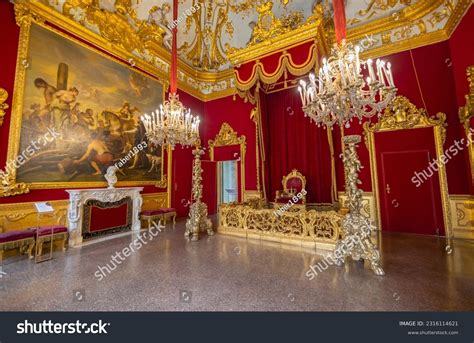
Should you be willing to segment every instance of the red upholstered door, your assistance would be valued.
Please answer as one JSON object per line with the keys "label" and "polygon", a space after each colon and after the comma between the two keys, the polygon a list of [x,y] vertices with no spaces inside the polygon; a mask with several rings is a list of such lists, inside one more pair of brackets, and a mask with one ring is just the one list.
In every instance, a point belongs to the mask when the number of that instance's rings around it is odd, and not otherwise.
{"label": "red upholstered door", "polygon": [[203,174],[202,172],[203,184],[203,201],[207,204],[208,208],[208,214],[211,215],[215,214],[217,211],[217,163],[214,161],[202,160],[202,166]]}
{"label": "red upholstered door", "polygon": [[383,231],[401,232],[432,235],[444,234],[444,228],[438,174],[433,168],[431,177],[422,177],[423,182],[414,182],[415,176],[424,173],[428,176],[431,174],[430,163],[436,157],[433,130],[432,128],[390,132],[375,133],[379,197],[380,195],[381,226]]}

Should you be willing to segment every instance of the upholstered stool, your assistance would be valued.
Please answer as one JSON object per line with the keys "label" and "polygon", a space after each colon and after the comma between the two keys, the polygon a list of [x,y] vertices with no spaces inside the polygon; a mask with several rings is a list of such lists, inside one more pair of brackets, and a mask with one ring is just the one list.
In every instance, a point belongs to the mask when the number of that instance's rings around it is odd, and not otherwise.
{"label": "upholstered stool", "polygon": [[176,221],[176,217],[177,213],[175,208],[160,208],[160,209],[163,213],[163,225],[166,225],[168,219],[171,218],[173,219],[173,225],[175,225]]}
{"label": "upholstered stool", "polygon": [[4,260],[3,259],[3,255],[4,251],[19,248],[22,253],[26,247],[30,258],[32,258],[33,254],[32,252],[35,245],[35,237],[34,233],[28,230],[23,230],[21,231],[11,231],[0,233],[0,261]]}
{"label": "upholstered stool", "polygon": [[51,233],[52,231],[53,235],[53,241],[61,241],[61,246],[63,251],[67,250],[66,249],[66,244],[68,236],[68,231],[67,227],[59,225],[55,225],[51,226],[41,226],[37,229],[38,228],[30,228],[29,230],[34,233],[35,237],[38,232],[37,245],[37,251],[39,256],[42,256],[43,243],[50,241]]}
{"label": "upholstered stool", "polygon": [[152,228],[151,227],[152,222],[153,222],[157,219],[161,221],[162,221],[163,217],[163,211],[160,209],[156,210],[146,210],[141,212],[140,215],[140,219],[142,222],[145,221],[148,223],[148,229]]}

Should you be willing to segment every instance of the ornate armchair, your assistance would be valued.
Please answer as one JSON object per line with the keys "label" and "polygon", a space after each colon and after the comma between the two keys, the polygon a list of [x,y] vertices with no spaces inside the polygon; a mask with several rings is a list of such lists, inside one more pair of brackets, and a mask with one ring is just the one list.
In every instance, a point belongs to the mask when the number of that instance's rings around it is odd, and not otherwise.
{"label": "ornate armchair", "polygon": [[[283,190],[276,191],[275,200],[276,203],[286,203],[296,195],[303,190],[305,190],[306,183],[306,179],[300,172],[293,168],[292,172],[282,178]],[[301,204],[306,204],[306,195],[305,197],[306,192],[302,193],[302,197],[297,202]]]}

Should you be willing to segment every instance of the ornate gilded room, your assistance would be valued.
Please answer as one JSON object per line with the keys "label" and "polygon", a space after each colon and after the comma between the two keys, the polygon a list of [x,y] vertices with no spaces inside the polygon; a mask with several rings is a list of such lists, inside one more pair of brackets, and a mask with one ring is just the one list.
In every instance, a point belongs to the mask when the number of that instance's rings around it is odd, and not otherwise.
{"label": "ornate gilded room", "polygon": [[0,1],[0,303],[0,311],[424,311],[474,311],[474,185],[474,8],[469,0],[33,0]]}

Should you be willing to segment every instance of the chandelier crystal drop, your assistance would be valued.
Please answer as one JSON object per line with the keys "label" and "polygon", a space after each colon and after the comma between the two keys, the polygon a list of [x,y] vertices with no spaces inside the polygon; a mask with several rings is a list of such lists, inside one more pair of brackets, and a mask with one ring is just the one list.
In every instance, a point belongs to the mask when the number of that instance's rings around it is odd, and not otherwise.
{"label": "chandelier crystal drop", "polygon": [[[336,123],[347,126],[355,118],[360,120],[382,114],[382,110],[390,103],[395,96],[397,91],[394,82],[390,64],[378,59],[374,62],[370,59],[364,61],[359,58],[360,48],[342,40],[340,44],[336,44],[332,50],[331,55],[328,59],[324,59],[318,75],[310,74],[308,83],[301,79],[299,88],[304,114],[318,125],[331,128]],[[367,72],[367,77],[364,81],[363,71]]]}
{"label": "chandelier crystal drop", "polygon": [[195,145],[199,139],[199,129],[200,117],[191,115],[191,110],[185,108],[183,104],[179,101],[179,96],[175,93],[169,93],[169,99],[165,101],[157,110],[150,114],[144,114],[141,118],[146,130],[147,138],[153,143],[159,145],[165,145],[170,144],[173,148],[177,143],[186,146]]}

